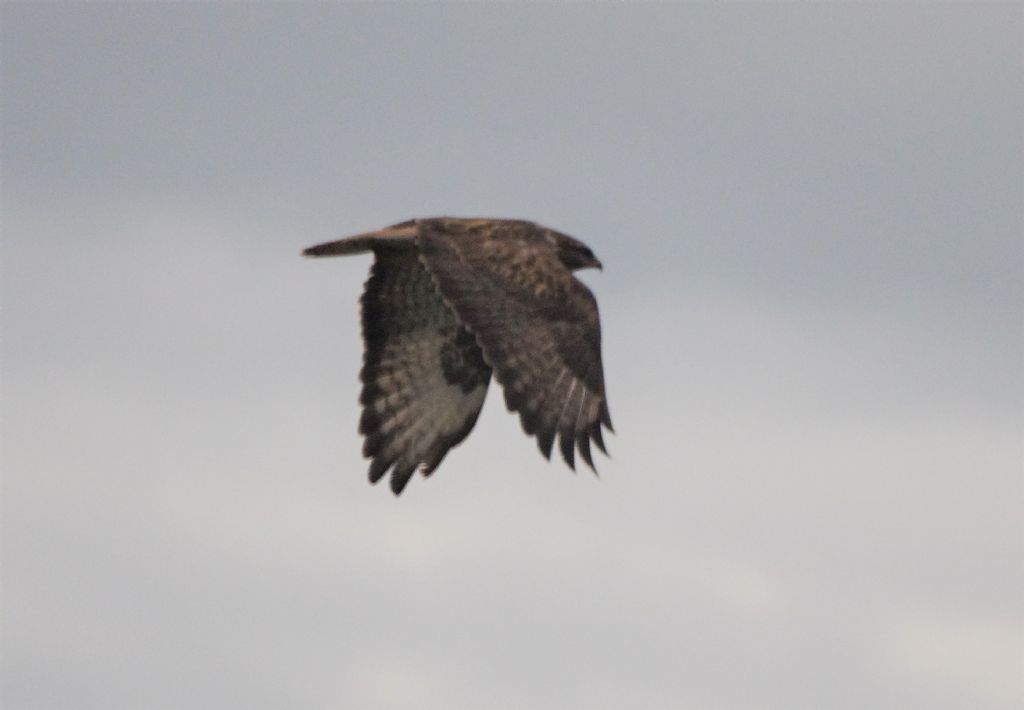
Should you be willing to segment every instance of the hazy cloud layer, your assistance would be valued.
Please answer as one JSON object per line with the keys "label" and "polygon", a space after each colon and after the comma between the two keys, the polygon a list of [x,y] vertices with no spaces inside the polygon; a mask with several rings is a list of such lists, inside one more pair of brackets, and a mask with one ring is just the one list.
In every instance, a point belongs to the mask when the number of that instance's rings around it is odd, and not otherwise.
{"label": "hazy cloud layer", "polygon": [[[1024,582],[1021,504],[1024,327],[1022,11],[1017,5],[901,6],[28,5],[3,6],[3,706],[13,708],[807,708],[1013,708],[1023,700]],[[599,479],[545,463],[492,390],[477,429],[429,482],[416,478],[401,499],[367,484],[356,431],[360,351],[357,301],[370,259],[307,262],[297,252],[309,244],[421,214],[529,216],[584,238],[606,263],[605,272],[583,275],[601,300],[610,402],[617,430]]]}

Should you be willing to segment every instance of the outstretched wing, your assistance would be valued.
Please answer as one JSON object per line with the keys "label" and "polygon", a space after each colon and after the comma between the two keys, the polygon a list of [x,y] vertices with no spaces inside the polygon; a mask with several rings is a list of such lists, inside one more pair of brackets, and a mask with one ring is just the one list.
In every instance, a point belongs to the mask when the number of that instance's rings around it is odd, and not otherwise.
{"label": "outstretched wing", "polygon": [[437,467],[449,449],[461,442],[473,428],[484,400],[491,373],[472,334],[465,330],[439,295],[431,278],[412,249],[379,249],[361,301],[365,351],[361,379],[364,384],[359,402],[364,406],[359,432],[365,435],[363,455],[373,459],[368,474],[374,484],[391,468],[390,485],[395,494],[402,492],[418,465],[427,476]]}
{"label": "outstretched wing", "polygon": [[419,242],[422,258],[437,282],[438,288],[464,325],[474,333],[503,388],[508,409],[519,412],[524,431],[536,436],[541,452],[549,459],[556,433],[565,462],[573,469],[575,448],[592,469],[591,439],[605,452],[600,427],[612,428],[606,400],[600,351],[600,327],[596,300],[587,287],[570,274],[536,225],[520,222],[442,231],[428,223],[421,223]]}

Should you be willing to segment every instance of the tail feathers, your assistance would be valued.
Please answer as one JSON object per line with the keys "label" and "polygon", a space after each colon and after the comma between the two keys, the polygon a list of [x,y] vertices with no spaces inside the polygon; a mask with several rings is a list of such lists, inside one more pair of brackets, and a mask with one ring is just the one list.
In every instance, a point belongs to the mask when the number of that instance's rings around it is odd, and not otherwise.
{"label": "tail feathers", "polygon": [[309,247],[301,253],[305,256],[337,256],[364,253],[378,248],[399,247],[412,244],[415,240],[418,228],[414,221],[405,222],[377,231],[360,234],[339,240]]}

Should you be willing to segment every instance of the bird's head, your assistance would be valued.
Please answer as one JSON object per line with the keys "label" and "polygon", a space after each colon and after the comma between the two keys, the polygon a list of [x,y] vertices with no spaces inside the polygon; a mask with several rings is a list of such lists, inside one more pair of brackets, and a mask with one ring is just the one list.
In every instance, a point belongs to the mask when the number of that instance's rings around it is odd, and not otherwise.
{"label": "bird's head", "polygon": [[577,239],[561,233],[550,230],[548,236],[555,246],[559,260],[571,271],[587,268],[603,269],[602,265],[589,247]]}

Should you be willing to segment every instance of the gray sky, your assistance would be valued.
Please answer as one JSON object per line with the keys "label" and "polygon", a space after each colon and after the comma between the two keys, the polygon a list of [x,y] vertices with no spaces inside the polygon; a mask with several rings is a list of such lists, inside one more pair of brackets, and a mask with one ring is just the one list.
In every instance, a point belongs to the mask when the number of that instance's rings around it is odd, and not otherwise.
{"label": "gray sky", "polygon": [[[1024,69],[1022,5],[28,4],[2,4],[3,372],[3,707],[21,708],[651,708],[751,710],[1018,708],[1024,700],[1024,449],[1024,245]],[[585,240],[605,262],[605,272],[583,274],[601,302],[609,399],[617,430],[599,479],[543,460],[492,391],[475,432],[427,482],[417,476],[401,499],[367,483],[357,432],[360,347],[357,302],[370,259],[301,260],[301,247],[412,217],[439,214],[529,217]]]}

